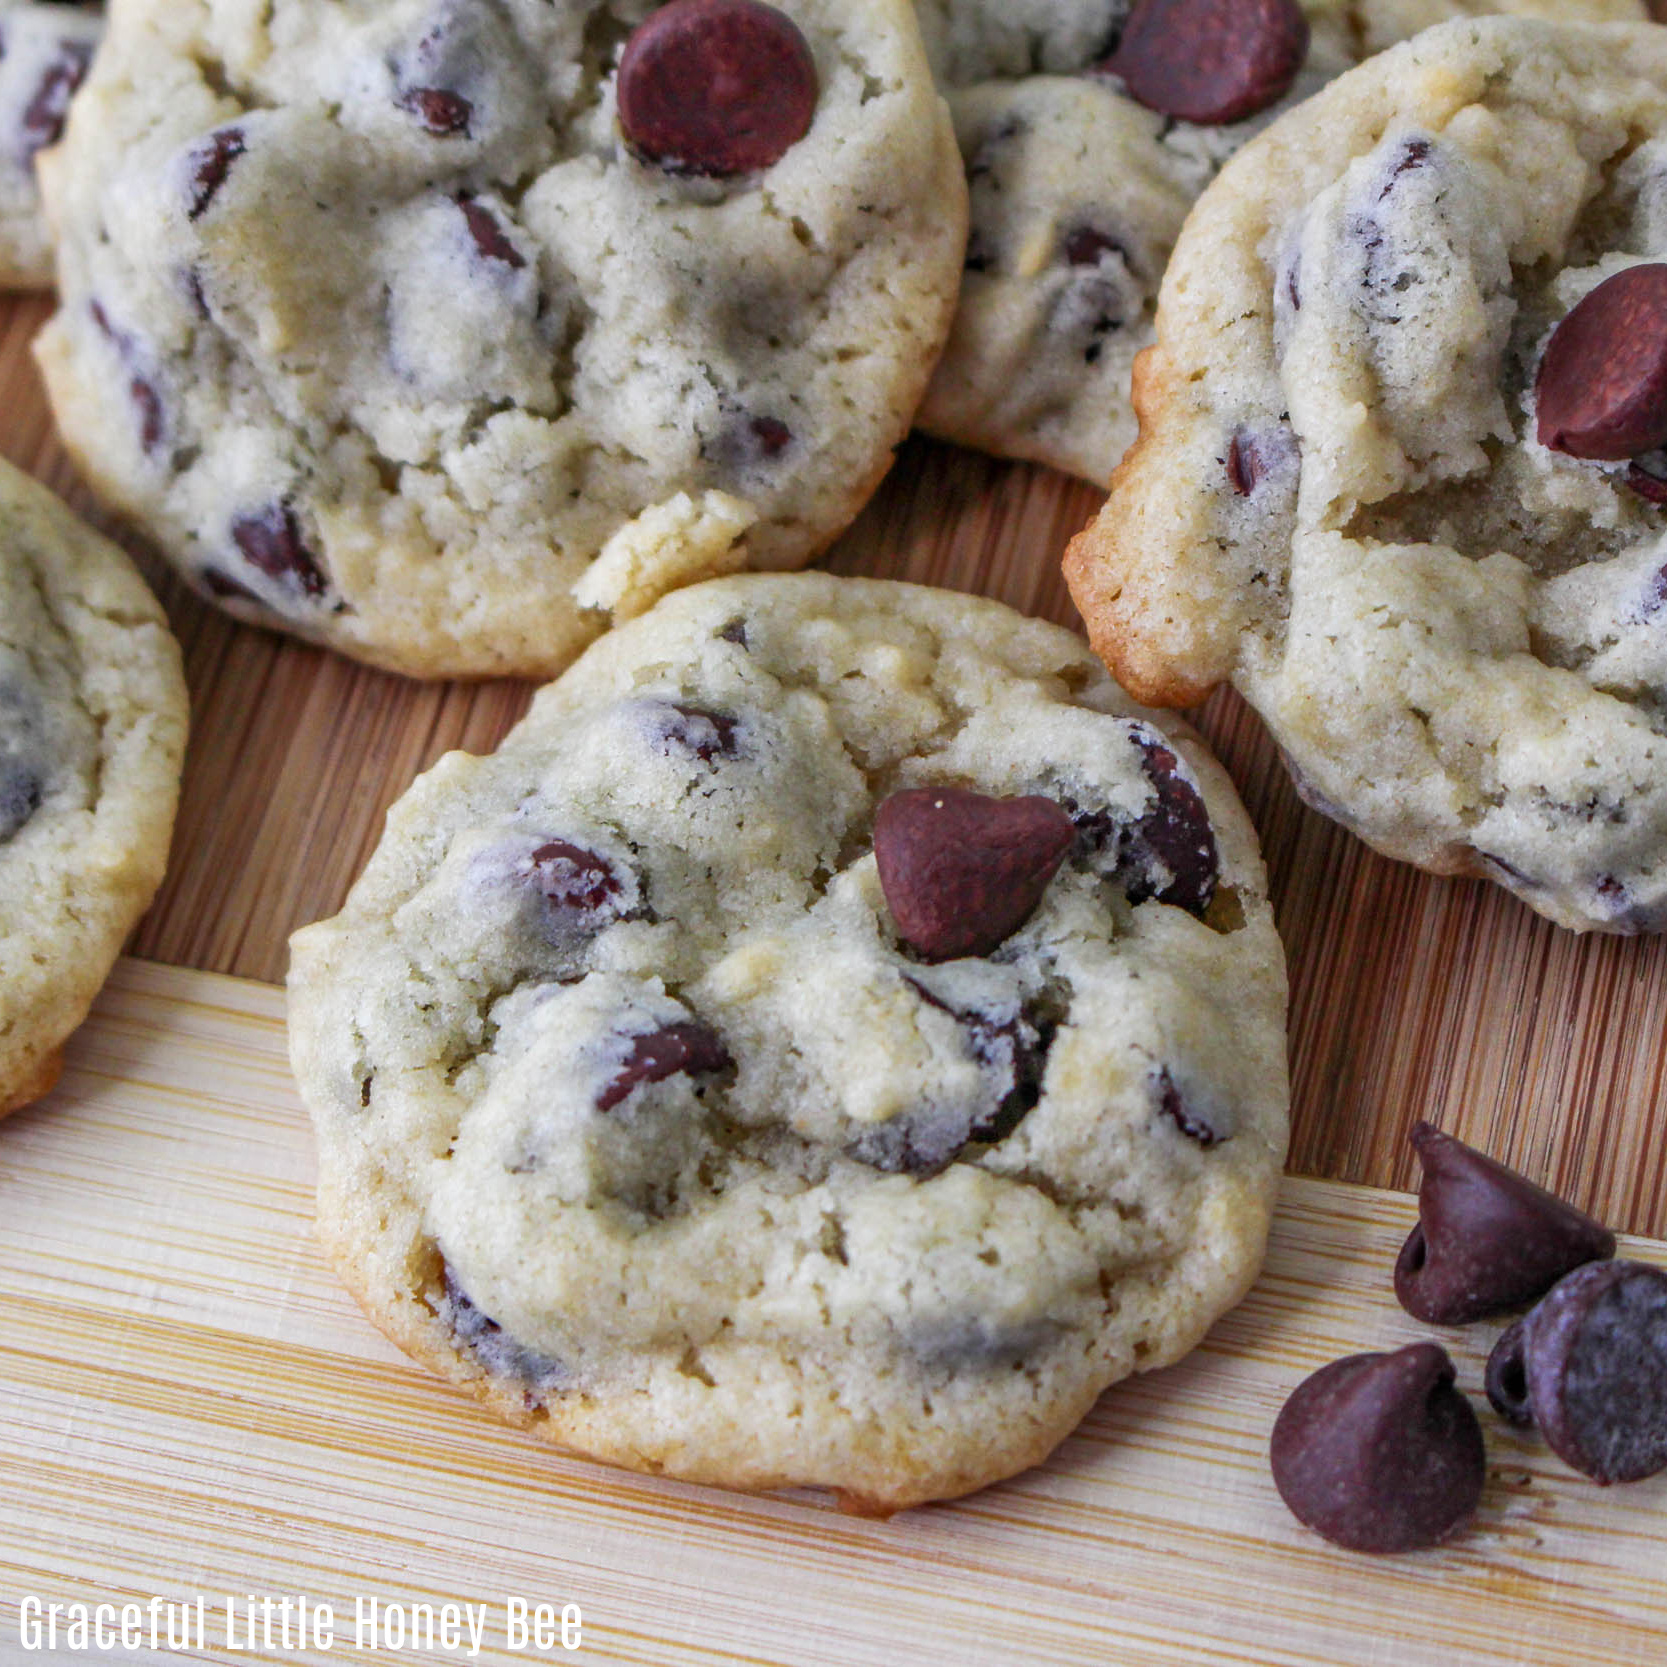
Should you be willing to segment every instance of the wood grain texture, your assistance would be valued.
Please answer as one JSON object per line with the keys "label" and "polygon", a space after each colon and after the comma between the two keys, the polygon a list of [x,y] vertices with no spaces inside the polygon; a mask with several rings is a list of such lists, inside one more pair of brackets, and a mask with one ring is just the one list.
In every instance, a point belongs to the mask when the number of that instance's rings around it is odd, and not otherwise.
{"label": "wood grain texture", "polygon": [[[1410,1199],[1329,1182],[1288,1181],[1266,1272],[1250,1298],[1181,1366],[1114,1388],[1048,1463],[1010,1484],[881,1523],[841,1517],[817,1494],[747,1498],[634,1476],[551,1454],[404,1361],[360,1316],[318,1257],[311,1237],[312,1143],[286,1067],[279,993],[257,984],[126,961],[74,1043],[60,1090],[0,1130],[0,1442],[0,1660],[21,1662],[16,1611],[25,1593],[64,1603],[303,1593],[351,1618],[354,1601],[580,1603],[584,1648],[543,1660],[891,1667],[903,1662],[1080,1667],[1257,1663],[1264,1667],[1567,1667],[1657,1667],[1667,1654],[1667,1476],[1626,1489],[1591,1486],[1484,1410],[1491,1474],[1478,1521],[1449,1548],[1378,1560],[1337,1552],[1295,1524],[1275,1496],[1263,1455],[1275,1411],[1302,1376],[1332,1357],[1425,1334],[1392,1301],[1388,1270],[1414,1212]],[[1442,1334],[1473,1394],[1497,1324]],[[442,1654],[260,1650],[216,1661],[440,1660]],[[480,1660],[515,1662],[497,1621]],[[1667,1244],[1629,1243],[1623,1252],[1667,1265]]]}
{"label": "wood grain texture", "polygon": [[[1298,802],[1261,724],[1226,690],[1197,715],[1236,779],[1262,834],[1292,974],[1293,1169],[1384,1186],[1410,1185],[1414,1170],[1404,1133],[1426,1115],[1626,1228],[1667,1235],[1667,941],[1582,938],[1555,928],[1488,884],[1437,879],[1379,857]],[[233,623],[194,599],[130,542],[162,592],[187,654],[196,723],[171,874],[134,947],[152,959],[272,981],[282,978],[289,931],[335,909],[377,838],[385,810],[416,774],[449,748],[489,749],[525,709],[526,685],[417,685]],[[1058,568],[1064,545],[1099,503],[1098,491],[1045,470],[912,441],[878,497],[829,558],[835,571],[905,578],[989,594],[1029,613],[1077,625]],[[96,515],[58,448],[25,345],[48,309],[40,299],[0,301],[0,450]]]}

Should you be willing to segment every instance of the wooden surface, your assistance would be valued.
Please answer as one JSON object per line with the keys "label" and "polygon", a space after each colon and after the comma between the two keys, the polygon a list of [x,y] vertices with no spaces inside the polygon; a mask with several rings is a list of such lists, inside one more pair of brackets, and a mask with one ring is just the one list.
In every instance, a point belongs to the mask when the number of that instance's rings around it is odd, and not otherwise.
{"label": "wooden surface", "polygon": [[[940,1662],[961,1667],[1196,1667],[1207,1662],[1402,1667],[1660,1667],[1667,1649],[1667,1480],[1600,1490],[1483,1411],[1491,1473],[1478,1521],[1450,1548],[1387,1560],[1338,1553],[1294,1523],[1273,1493],[1264,1450],[1275,1411],[1300,1377],[1332,1357],[1426,1335],[1392,1301],[1388,1270],[1415,1211],[1409,1199],[1328,1182],[1288,1181],[1264,1278],[1182,1365],[1114,1389],[1045,1466],[971,1499],[875,1522],[839,1516],[820,1495],[752,1499],[633,1476],[556,1455],[483,1416],[470,1400],[407,1363],[368,1326],[320,1261],[311,1237],[312,1144],[287,1071],[279,993],[259,984],[127,961],[74,1043],[61,1089],[7,1124],[0,1145],[0,1662],[17,1662],[19,1603],[208,1599],[210,1661],[451,1660],[440,1652],[376,1656],[349,1648],[354,1600],[491,1603],[483,1662],[529,1660],[506,1649],[501,1607],[509,1597],[581,1609],[582,1649],[537,1660],[871,1667]],[[253,1593],[329,1602],[348,1625],[336,1651],[215,1652],[225,1595]],[[1443,1334],[1473,1395],[1497,1324]],[[1667,1264],[1667,1244],[1631,1243],[1622,1252]]]}
{"label": "wooden surface", "polygon": [[[1667,941],[1582,938],[1554,928],[1487,883],[1439,880],[1378,857],[1298,802],[1259,723],[1226,691],[1206,706],[1199,721],[1230,767],[1262,833],[1292,973],[1293,1170],[1391,1187],[1412,1185],[1414,1169],[1403,1134],[1426,1115],[1631,1230],[1667,1235]],[[376,839],[387,804],[447,748],[489,749],[525,708],[525,685],[418,685],[228,621],[174,584],[133,545],[160,586],[187,652],[196,723],[171,874],[134,947],[160,961],[272,981],[282,978],[289,931],[335,909]],[[984,592],[1028,612],[1077,625],[1057,567],[1062,547],[1098,504],[1097,491],[1051,472],[912,441],[878,498],[830,557],[835,570],[898,577]],[[0,298],[0,450],[98,518],[58,448],[25,345],[47,310],[45,301]]]}

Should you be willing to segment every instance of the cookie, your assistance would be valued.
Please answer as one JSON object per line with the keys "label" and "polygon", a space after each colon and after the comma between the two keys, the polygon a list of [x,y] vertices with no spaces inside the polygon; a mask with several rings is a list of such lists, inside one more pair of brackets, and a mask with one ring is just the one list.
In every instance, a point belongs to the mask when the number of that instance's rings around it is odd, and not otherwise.
{"label": "cookie", "polygon": [[60,137],[70,99],[86,75],[101,29],[101,7],[60,4],[22,4],[15,0],[0,0],[0,288],[37,288],[49,285],[53,274],[51,243],[33,173],[36,155]]}
{"label": "cookie", "polygon": [[1041,1460],[1113,1380],[1176,1360],[1248,1286],[1260,1262],[1285,1143],[1284,971],[1253,833],[1225,774],[1184,726],[1133,707],[1073,635],[979,599],[893,583],[803,575],[726,578],[683,591],[590,649],[490,758],[451,754],[407,793],[341,915],[294,937],[289,1006],[294,1066],[318,1133],[320,1233],[371,1317],[411,1354],[551,1442],[633,1468],[748,1489],[804,1484],[836,1489],[853,1508],[881,1511],[973,1489]]}
{"label": "cookie", "polygon": [[[928,432],[1002,456],[1036,460],[1104,485],[1137,432],[1129,395],[1132,360],[1152,339],[1157,290],[1178,232],[1194,200],[1226,159],[1273,118],[1367,56],[1437,21],[1480,10],[1560,18],[1638,21],[1646,15],[1640,0],[1368,0],[1359,5],[1319,0],[1146,0],[1131,10],[1125,0],[1027,0],[1017,6],[984,0],[917,0],[937,73],[951,103],[971,191],[972,222],[960,301],[949,342],[916,421]],[[1194,64],[1210,65],[1214,81],[1187,78]],[[1232,51],[1203,52],[1204,40],[1232,43]]]}
{"label": "cookie", "polygon": [[1563,26],[1509,19],[1448,24],[1360,68],[1247,147],[1201,199],[1180,240],[1160,297],[1157,346],[1136,370],[1141,433],[1100,516],[1069,549],[1066,574],[1098,649],[1141,699],[1184,705],[1229,678],[1269,724],[1306,799],[1384,852],[1440,873],[1487,875],[1563,926],[1631,933],[1667,926],[1667,665],[1662,558],[1667,457],[1592,461],[1548,442],[1545,376],[1578,303],[1617,274],[1667,259],[1667,32],[1655,26]]}
{"label": "cookie", "polygon": [[187,725],[187,701],[178,652],[160,607],[123,553],[79,521],[47,490],[0,462],[0,1115],[47,1093],[58,1076],[60,1045],[81,1020],[161,879],[174,817]]}
{"label": "cookie", "polygon": [[946,335],[965,240],[964,186],[951,128],[905,0],[684,0],[658,11],[646,0],[283,0],[254,10],[236,0],[138,0],[120,9],[63,141],[40,171],[61,237],[61,306],[38,351],[64,438],[99,495],[143,527],[196,587],[232,611],[411,675],[547,674],[668,589],[730,569],[803,565],[850,521],[888,467]]}

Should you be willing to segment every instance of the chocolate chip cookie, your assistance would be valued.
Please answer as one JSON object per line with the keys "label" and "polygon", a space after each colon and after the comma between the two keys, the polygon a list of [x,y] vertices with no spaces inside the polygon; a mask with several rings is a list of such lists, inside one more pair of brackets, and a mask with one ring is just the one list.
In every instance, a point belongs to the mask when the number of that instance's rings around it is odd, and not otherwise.
{"label": "chocolate chip cookie", "polygon": [[1134,356],[1150,342],[1159,281],[1190,205],[1223,162],[1271,119],[1366,57],[1433,23],[1474,11],[1501,11],[1554,18],[1637,21],[1646,15],[1640,0],[1406,0],[1143,0],[1131,8],[1127,0],[916,0],[937,72],[950,100],[970,185],[972,221],[960,302],[948,347],[916,421],[929,432],[1000,455],[1032,459],[1105,484],[1136,433],[1129,381]]}
{"label": "chocolate chip cookie", "polygon": [[320,1232],[374,1321],[411,1353],[549,1441],[638,1469],[746,1488],[818,1484],[877,1511],[974,1489],[1042,1459],[1110,1382],[1183,1355],[1256,1274],[1285,1144],[1284,970],[1252,831],[1225,775],[1184,726],[1133,707],[1074,636],[983,600],[897,584],[803,575],[721,579],[683,591],[589,649],[490,758],[451,754],[407,793],[341,915],[295,936],[289,995],[293,1062],[320,1141]]}
{"label": "chocolate chip cookie", "polygon": [[60,1044],[81,1021],[132,928],[161,879],[176,805],[188,708],[178,650],[158,605],[124,554],[79,521],[44,488],[0,462],[0,1115],[47,1093],[58,1075]]}
{"label": "chocolate chip cookie", "polygon": [[65,136],[40,173],[60,231],[62,304],[38,351],[64,437],[99,494],[144,527],[195,586],[233,612],[414,675],[547,674],[670,588],[727,570],[804,564],[848,523],[889,465],[945,337],[965,241],[964,185],[950,124],[905,0],[680,0],[658,10],[646,0],[283,0],[254,10],[233,0],[136,0],[120,9]]}
{"label": "chocolate chip cookie", "polygon": [[85,77],[102,27],[100,7],[59,4],[22,4],[15,0],[0,0],[0,288],[41,288],[51,283],[53,268],[51,245],[34,178],[35,156],[60,138],[70,99]]}
{"label": "chocolate chip cookie", "polygon": [[1097,647],[1140,698],[1183,705],[1230,678],[1272,728],[1307,799],[1385,852],[1439,872],[1487,875],[1560,924],[1632,934],[1667,927],[1667,585],[1662,550],[1667,494],[1667,290],[1667,31],[1656,26],[1562,25],[1498,18],[1448,24],[1372,61],[1269,130],[1225,169],[1189,219],[1160,294],[1157,346],[1136,369],[1141,434],[1099,519],[1072,544],[1066,570]]}

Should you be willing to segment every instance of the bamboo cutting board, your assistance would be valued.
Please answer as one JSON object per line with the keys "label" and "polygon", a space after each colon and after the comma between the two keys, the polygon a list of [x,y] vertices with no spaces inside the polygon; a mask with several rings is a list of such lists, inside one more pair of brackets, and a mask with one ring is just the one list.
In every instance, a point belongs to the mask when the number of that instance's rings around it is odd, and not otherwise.
{"label": "bamboo cutting board", "polygon": [[[204,1601],[210,1661],[456,1661],[444,1653],[355,1650],[354,1604],[487,1603],[484,1662],[529,1660],[506,1647],[506,1602],[579,1607],[581,1649],[536,1652],[542,1661],[864,1667],[953,1662],[958,1667],[1196,1667],[1206,1662],[1325,1667],[1380,1661],[1398,1667],[1661,1667],[1667,1631],[1667,1474],[1631,1488],[1595,1488],[1485,1411],[1491,1474],[1478,1522],[1450,1548],[1378,1560],[1332,1550],[1288,1517],[1270,1483],[1264,1449],[1275,1411],[1299,1378],[1334,1356],[1428,1335],[1394,1305],[1388,1270],[1416,1210],[1410,1198],[1320,1180],[1287,1181],[1266,1273],[1250,1297],[1181,1365],[1113,1390],[1047,1464],[971,1499],[876,1522],[838,1516],[819,1495],[749,1498],[639,1477],[556,1455],[483,1416],[468,1399],[410,1366],[367,1325],[321,1263],[310,1236],[311,1141],[286,1068],[280,995],[260,984],[127,961],[75,1042],[61,1090],[8,1124],[0,1144],[0,1428],[0,1660],[13,1663],[19,1602]],[[329,1603],[340,1628],[334,1651],[223,1651],[225,1598],[253,1594]],[[1473,1394],[1498,1324],[1442,1334]],[[1667,1265],[1667,1245],[1636,1240],[1621,1252]]]}

